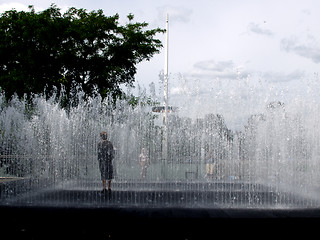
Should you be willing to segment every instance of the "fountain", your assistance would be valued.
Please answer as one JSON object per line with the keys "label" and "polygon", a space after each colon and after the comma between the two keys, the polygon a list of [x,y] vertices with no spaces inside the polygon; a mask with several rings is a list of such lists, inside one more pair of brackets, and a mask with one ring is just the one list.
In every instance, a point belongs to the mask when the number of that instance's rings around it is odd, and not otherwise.
{"label": "fountain", "polygon": [[[163,127],[157,123],[159,116],[152,112],[152,107],[141,102],[134,108],[124,100],[118,101],[115,107],[97,97],[83,101],[79,90],[79,105],[67,111],[62,109],[54,98],[47,100],[42,96],[35,96],[31,110],[25,101],[14,98],[7,104],[3,93],[0,98],[1,113],[0,120],[1,133],[0,137],[1,147],[1,185],[0,206],[8,206],[101,207],[128,207],[169,208],[176,207],[206,209],[278,209],[315,208],[319,207],[318,181],[319,177],[319,134],[316,117],[320,114],[318,105],[305,105],[299,100],[286,105],[281,102],[271,102],[265,108],[265,112],[251,115],[243,131],[234,131],[229,129],[222,114],[207,114],[203,117],[194,119],[179,116],[179,112],[168,113],[167,144],[167,157],[163,159]],[[97,157],[97,144],[100,140],[99,133],[106,130],[116,150],[114,162],[115,178],[112,184],[113,191],[107,200],[100,194],[101,186]],[[145,178],[141,179],[138,157],[142,148],[146,149],[151,162]],[[209,153],[213,149],[214,163],[208,161]],[[213,172],[207,171],[211,164]]]}

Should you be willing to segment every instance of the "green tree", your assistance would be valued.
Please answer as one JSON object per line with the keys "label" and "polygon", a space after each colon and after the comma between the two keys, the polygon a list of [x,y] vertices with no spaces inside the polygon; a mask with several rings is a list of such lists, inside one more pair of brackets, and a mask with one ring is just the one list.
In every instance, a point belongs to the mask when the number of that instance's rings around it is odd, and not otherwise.
{"label": "green tree", "polygon": [[84,9],[70,8],[64,15],[54,4],[47,9],[41,12],[36,13],[33,6],[29,6],[29,12],[12,10],[0,14],[0,86],[5,92],[8,99],[15,93],[21,98],[25,93],[29,98],[33,94],[45,92],[47,97],[51,97],[54,87],[59,91],[63,85],[66,93],[66,99],[69,99],[79,85],[88,97],[99,93],[103,98],[110,95],[115,99],[124,95],[120,87],[121,84],[127,84],[132,86],[137,69],[136,65],[142,61],[148,60],[162,48],[161,40],[155,38],[157,33],[163,33],[165,30],[159,28],[147,30],[148,23],[133,22],[134,17],[131,13],[127,17],[129,22],[124,25],[119,25],[119,15],[105,16],[102,10],[88,12]]}

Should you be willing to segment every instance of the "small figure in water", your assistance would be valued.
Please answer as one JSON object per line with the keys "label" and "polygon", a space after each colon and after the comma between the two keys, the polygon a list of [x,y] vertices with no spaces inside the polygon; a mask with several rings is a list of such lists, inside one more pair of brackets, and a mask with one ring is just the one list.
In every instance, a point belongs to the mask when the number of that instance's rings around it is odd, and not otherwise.
{"label": "small figure in water", "polygon": [[146,149],[144,148],[142,148],[141,153],[139,156],[140,172],[140,179],[142,179],[146,177],[147,170],[148,166],[149,168],[150,162],[148,155],[146,153]]}
{"label": "small figure in water", "polygon": [[213,178],[214,176],[214,171],[215,161],[213,149],[210,149],[208,155],[206,166],[206,176],[209,178]]}
{"label": "small figure in water", "polygon": [[102,141],[98,143],[98,154],[99,168],[101,173],[101,177],[103,188],[102,193],[106,193],[107,191],[107,186],[106,182],[108,181],[108,191],[111,192],[111,181],[113,178],[113,164],[112,162],[114,158],[114,150],[113,146],[111,142],[107,140],[107,133],[105,132],[101,132],[100,135]]}

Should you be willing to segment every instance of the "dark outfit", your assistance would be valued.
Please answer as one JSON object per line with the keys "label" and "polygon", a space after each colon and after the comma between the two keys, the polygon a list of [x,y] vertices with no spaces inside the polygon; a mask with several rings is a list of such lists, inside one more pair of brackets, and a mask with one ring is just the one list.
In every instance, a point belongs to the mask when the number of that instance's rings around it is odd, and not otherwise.
{"label": "dark outfit", "polygon": [[109,180],[113,179],[113,168],[112,161],[114,157],[114,151],[112,143],[109,141],[105,140],[99,143],[98,144],[98,155],[99,167],[101,174],[101,179],[104,180]]}

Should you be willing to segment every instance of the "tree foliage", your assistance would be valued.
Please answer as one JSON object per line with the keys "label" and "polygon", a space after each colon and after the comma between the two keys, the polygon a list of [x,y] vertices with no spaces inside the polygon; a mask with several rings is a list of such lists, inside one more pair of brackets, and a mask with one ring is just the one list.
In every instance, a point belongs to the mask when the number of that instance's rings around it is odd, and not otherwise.
{"label": "tree foliage", "polygon": [[11,97],[15,93],[20,97],[45,92],[46,96],[50,97],[54,89],[65,88],[67,100],[79,85],[88,97],[100,93],[103,98],[110,95],[114,98],[124,95],[119,85],[124,84],[132,85],[137,70],[136,65],[142,61],[148,60],[162,48],[161,40],[154,38],[158,32],[163,34],[164,30],[159,28],[146,30],[148,23],[133,22],[134,17],[131,13],[127,16],[128,22],[124,25],[119,25],[119,15],[105,16],[102,10],[88,12],[84,9],[71,8],[63,14],[57,6],[53,5],[41,12],[36,13],[32,5],[28,11],[21,11],[11,10],[0,15],[0,86],[5,92],[7,97]]}

